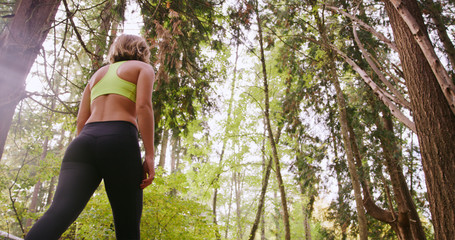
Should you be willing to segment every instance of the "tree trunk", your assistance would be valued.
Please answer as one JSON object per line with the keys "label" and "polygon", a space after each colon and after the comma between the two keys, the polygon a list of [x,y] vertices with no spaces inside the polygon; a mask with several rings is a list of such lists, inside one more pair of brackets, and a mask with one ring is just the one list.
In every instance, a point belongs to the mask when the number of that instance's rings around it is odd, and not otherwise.
{"label": "tree trunk", "polygon": [[[264,214],[264,208],[265,196],[267,189],[270,174],[272,166],[273,158],[270,158],[266,166],[265,147],[265,141],[267,132],[267,128],[265,122],[265,117],[264,119],[264,130],[263,134],[262,151],[261,149],[262,154],[263,174],[264,174],[262,182],[262,186],[261,193],[259,199],[258,207],[256,215],[255,220],[251,229],[249,237],[249,240],[253,240],[255,237],[256,232],[259,225],[259,222],[261,218],[264,222],[263,212]],[[280,134],[278,134],[282,132],[280,126],[277,131],[277,137],[276,136],[277,142],[279,142]]]}
{"label": "tree trunk", "polygon": [[[275,224],[275,238],[277,239],[281,239],[280,228],[280,223],[279,219],[281,218],[281,214],[280,210],[276,205],[274,209],[275,210],[275,214],[274,218]],[[278,199],[278,195],[276,187],[274,190],[274,201],[276,202],[280,201]]]}
{"label": "tree trunk", "polygon": [[[453,239],[455,232],[455,192],[451,190],[455,189],[455,140],[455,117],[428,62],[408,27],[389,0],[385,0],[386,9],[393,31],[410,97],[421,152],[423,169],[425,174],[429,201],[435,233],[435,240]],[[425,29],[423,19],[419,8],[415,0],[405,0],[404,5],[413,15],[421,29]]]}
{"label": "tree trunk", "polygon": [[171,173],[175,173],[179,168],[180,147],[180,137],[177,132],[174,132],[174,130],[171,139],[171,144],[172,148],[171,155]]}
{"label": "tree trunk", "polygon": [[[400,0],[386,0],[387,2],[392,4],[397,11],[399,18],[406,24],[412,35],[412,37],[420,48],[421,52],[425,58],[433,73],[436,80],[440,87],[453,114],[455,114],[455,85],[442,64],[437,55],[431,42],[426,29],[421,12],[416,0],[408,0],[404,1]],[[395,25],[391,23],[392,29]],[[399,54],[400,52],[402,49],[399,49]]]}
{"label": "tree trunk", "polygon": [[[337,190],[338,194],[337,199],[338,204],[337,211],[340,212],[344,209],[341,208],[346,204],[344,200],[343,199],[343,192],[342,194],[343,186],[341,180],[343,177],[341,171],[341,169],[345,169],[341,166],[341,160],[339,159],[338,152],[338,148],[337,139],[334,133],[334,128],[331,128],[331,134],[334,152],[334,166],[336,174],[337,184]],[[336,221],[340,224],[341,232],[341,240],[345,240],[346,239],[346,235],[347,229],[349,225],[349,221],[346,221],[346,219],[340,217],[340,214],[338,213],[337,216],[338,221]],[[329,109],[330,112],[329,115],[332,123],[334,120],[334,112],[332,108]]]}
{"label": "tree trunk", "polygon": [[269,143],[272,150],[272,157],[273,157],[277,181],[280,192],[281,202],[283,214],[283,220],[285,232],[285,239],[289,240],[291,236],[290,231],[289,215],[288,210],[286,196],[286,192],[284,186],[283,180],[282,180],[280,163],[277,150],[276,141],[273,134],[271,126],[271,121],[269,115],[269,95],[267,73],[264,53],[261,20],[259,14],[258,3],[256,0],[256,14],[258,26],[258,33],[260,49],[260,55],[262,66],[263,79],[264,87],[264,100],[265,104],[264,109],[264,118],[265,118],[268,135]]}
{"label": "tree trunk", "polygon": [[259,221],[260,221],[264,206],[266,190],[267,190],[268,183],[273,159],[271,158],[270,158],[267,164],[267,166],[265,170],[265,174],[262,182],[262,186],[261,193],[259,199],[258,207],[256,215],[255,220],[251,229],[251,231],[249,236],[249,240],[254,240],[256,231],[259,225]]}
{"label": "tree trunk", "polygon": [[262,209],[261,222],[261,240],[266,240],[265,233],[265,208]]}
{"label": "tree trunk", "polygon": [[[350,176],[354,192],[355,202],[356,202],[357,216],[359,227],[359,234],[360,240],[368,239],[368,231],[367,220],[365,215],[365,211],[362,200],[361,190],[353,153],[351,142],[349,138],[348,121],[346,109],[346,104],[343,93],[340,86],[337,75],[334,55],[331,49],[327,47],[325,47],[329,63],[329,77],[335,87],[338,107],[339,111],[339,119],[341,127],[341,131],[344,143]],[[324,46],[330,46],[324,25],[316,12],[315,15],[322,41],[324,42]]]}
{"label": "tree trunk", "polygon": [[164,169],[165,165],[166,156],[168,143],[169,137],[169,130],[165,128],[163,130],[163,134],[161,144],[160,156],[159,161],[158,167],[160,167]]}
{"label": "tree trunk", "polygon": [[17,0],[14,15],[0,36],[0,66],[1,70],[0,79],[0,159],[2,158],[4,147],[13,116],[16,105],[26,96],[25,89],[25,80],[48,33],[54,20],[60,1],[61,0],[44,0],[40,1],[30,0]]}
{"label": "tree trunk", "polygon": [[[420,219],[406,182],[400,162],[400,155],[397,143],[394,136],[393,127],[393,123],[389,112],[383,112],[384,130],[390,137],[386,139],[382,136],[380,136],[381,145],[383,149],[386,164],[392,184],[393,191],[398,210],[398,227],[403,234],[403,236],[411,236],[411,238],[407,237],[404,239],[414,239],[425,240],[426,238]],[[383,127],[378,124],[378,131]]]}
{"label": "tree trunk", "polygon": [[333,56],[328,56],[331,61],[330,65],[331,71],[331,78],[336,90],[337,101],[339,108],[339,117],[343,139],[347,157],[349,173],[350,173],[351,181],[354,190],[354,194],[356,205],[359,228],[359,234],[360,240],[368,239],[368,233],[367,220],[366,218],[362,200],[360,184],[359,183],[359,178],[355,164],[353,154],[352,148],[351,144],[349,140],[348,129],[346,106],[345,99],[336,75],[336,70],[335,65],[333,62]]}
{"label": "tree trunk", "polygon": [[242,215],[241,208],[241,183],[239,178],[240,174],[241,173],[234,172],[234,182],[235,196],[236,206],[237,226],[238,235],[237,233],[237,239],[243,239],[243,231],[242,224],[241,219],[242,221],[241,213]]}
{"label": "tree trunk", "polygon": [[[41,189],[42,184],[40,180],[38,180],[38,182],[34,185],[32,197],[30,204],[28,208],[28,212],[33,213],[37,212],[36,211],[39,195],[39,193]],[[25,225],[25,228],[28,229],[32,226],[33,219],[31,218],[27,218]]]}
{"label": "tree trunk", "polygon": [[[212,206],[213,222],[215,226],[218,226],[217,219],[217,210],[216,212],[217,206],[217,193],[218,188],[215,188],[214,191]],[[218,228],[216,228],[215,231],[216,239],[219,240],[221,239],[221,236]]]}
{"label": "tree trunk", "polygon": [[[229,231],[230,221],[232,206],[232,200],[233,192],[232,187],[234,178],[232,177],[231,179],[230,190],[229,200],[228,207],[228,211],[226,223],[225,235],[225,239],[229,239],[228,238]],[[234,176],[235,173],[233,173],[233,176]]]}
{"label": "tree trunk", "polygon": [[55,186],[55,182],[57,177],[55,176],[54,175],[51,179],[50,183],[49,184],[48,195],[45,206],[48,207],[52,202]]}
{"label": "tree trunk", "polygon": [[96,34],[91,41],[95,41],[94,43],[95,47],[94,54],[92,60],[92,70],[97,71],[103,64],[103,55],[107,54],[108,48],[113,42],[116,37],[119,23],[121,19],[123,19],[126,7],[126,0],[120,0],[116,5],[114,0],[108,0],[105,5],[103,9],[100,14],[100,26],[99,30]]}
{"label": "tree trunk", "polygon": [[[227,125],[225,127],[225,135],[222,142],[223,142],[218,166],[218,170],[219,172],[214,180],[214,181],[218,182],[221,174],[222,168],[225,149],[226,147],[228,131],[227,130],[232,118],[232,104],[234,100],[235,83],[236,83],[237,70],[238,52],[239,48],[237,43],[236,48],[236,52],[234,66],[233,74],[233,78],[230,91],[230,96],[227,113],[227,122],[226,120]],[[215,183],[214,193],[213,200],[213,211],[212,209],[214,216],[214,224],[217,225],[216,216],[216,203],[217,195],[218,183]],[[221,237],[218,230],[217,230],[216,234],[217,240]]]}
{"label": "tree trunk", "polygon": [[305,240],[312,240],[311,230],[310,226],[310,222],[307,211],[306,212],[306,208],[303,204],[302,208],[304,219],[303,226],[304,224],[305,236]]}

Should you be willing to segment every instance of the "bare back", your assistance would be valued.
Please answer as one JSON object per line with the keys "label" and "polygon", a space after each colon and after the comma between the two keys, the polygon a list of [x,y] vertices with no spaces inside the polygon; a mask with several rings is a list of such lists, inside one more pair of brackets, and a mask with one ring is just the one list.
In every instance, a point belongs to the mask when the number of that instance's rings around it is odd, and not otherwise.
{"label": "bare back", "polygon": [[[104,76],[107,72],[110,65],[105,66],[101,68],[93,75],[88,84],[86,91],[84,93],[83,100],[86,106],[89,102],[89,112],[86,112],[86,117],[78,115],[78,120],[84,120],[79,117],[86,118],[85,123],[105,121],[127,121],[133,123],[137,128],[137,104],[141,104],[145,101],[140,98],[149,97],[148,94],[141,94],[142,92],[140,88],[140,81],[154,81],[154,79],[150,79],[140,80],[141,73],[149,71],[154,71],[150,65],[140,61],[136,61],[128,61],[122,64],[117,70],[117,75],[122,79],[137,85],[137,90],[136,103],[123,96],[115,94],[109,94],[100,96],[96,98],[90,104],[90,91]],[[150,97],[147,101],[151,101]]]}

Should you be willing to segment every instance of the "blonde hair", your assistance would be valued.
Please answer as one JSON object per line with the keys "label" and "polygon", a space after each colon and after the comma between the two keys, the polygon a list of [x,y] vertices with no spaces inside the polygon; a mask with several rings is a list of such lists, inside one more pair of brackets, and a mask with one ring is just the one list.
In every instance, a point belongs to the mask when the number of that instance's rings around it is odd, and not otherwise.
{"label": "blonde hair", "polygon": [[149,47],[144,38],[134,35],[124,34],[119,36],[118,36],[114,42],[111,46],[107,58],[109,63],[113,63],[121,61],[130,60],[137,60],[142,61],[146,63],[150,63],[150,52]]}

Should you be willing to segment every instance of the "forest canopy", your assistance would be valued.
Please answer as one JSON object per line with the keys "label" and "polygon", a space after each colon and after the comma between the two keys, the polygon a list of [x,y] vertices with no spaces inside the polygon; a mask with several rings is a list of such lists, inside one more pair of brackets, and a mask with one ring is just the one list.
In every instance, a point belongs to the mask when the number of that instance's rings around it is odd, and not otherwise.
{"label": "forest canopy", "polygon": [[[151,47],[151,63],[157,75],[152,100],[155,120],[156,178],[150,187],[145,189],[141,228],[142,239],[424,239],[451,239],[455,234],[455,67],[455,0],[366,0],[362,1],[288,0],[168,0],[164,1],[134,0],[42,0],[0,0],[0,239],[16,236],[21,239],[52,203],[64,151],[76,134],[76,119],[82,92],[95,71],[106,64],[108,48],[119,34],[131,33],[143,36]],[[102,183],[77,220],[64,234],[64,239],[115,239],[111,209]]]}

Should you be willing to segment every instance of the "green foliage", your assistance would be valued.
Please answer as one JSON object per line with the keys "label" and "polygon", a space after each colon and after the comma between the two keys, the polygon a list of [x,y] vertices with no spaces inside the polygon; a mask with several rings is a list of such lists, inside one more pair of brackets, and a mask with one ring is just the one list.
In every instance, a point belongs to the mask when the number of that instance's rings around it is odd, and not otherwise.
{"label": "green foliage", "polygon": [[[155,180],[152,185],[144,190],[142,219],[141,224],[141,239],[192,239],[196,240],[201,239],[214,239],[216,226],[214,226],[211,220],[211,213],[209,207],[202,204],[195,200],[183,197],[179,194],[185,195],[188,183],[184,174],[173,174],[165,177],[162,172],[158,172]],[[107,196],[103,188],[101,187],[93,196],[76,222],[76,235],[82,239],[115,239],[115,235],[112,215]]]}
{"label": "green foliage", "polygon": [[[271,154],[264,131],[263,115],[264,101],[262,69],[258,55],[255,9],[257,1],[213,1],[209,0],[138,1],[144,23],[143,34],[152,47],[151,59],[158,75],[153,98],[157,132],[164,128],[170,129],[180,141],[169,148],[180,149],[175,157],[179,167],[175,172],[160,169],[153,184],[144,191],[144,207],[141,230],[143,239],[214,239],[217,231],[223,239],[245,238],[253,222],[263,178],[263,158],[266,162]],[[328,1],[314,1],[321,5],[309,6],[309,1],[289,0],[267,0],[258,3],[262,23],[270,96],[270,116],[274,134],[279,135],[278,148],[290,208],[292,239],[304,239],[304,213],[308,214],[313,239],[337,239],[354,238],[357,233],[357,224],[353,204],[354,200],[343,148],[334,91],[328,77],[328,61],[335,61],[346,101],[349,120],[357,140],[365,173],[362,177],[369,180],[375,203],[385,209],[391,209],[383,185],[391,183],[383,165],[380,137],[396,141],[401,151],[401,162],[429,240],[433,238],[429,209],[425,195],[418,143],[400,123],[394,121],[395,137],[378,130],[376,124],[384,107],[349,65],[337,58],[329,59],[326,50],[321,45],[314,14],[321,14],[330,40],[369,73],[379,86],[385,87],[373,74],[353,40],[351,20],[338,13],[330,12],[322,4]],[[36,219],[45,211],[52,179],[58,174],[62,153],[75,132],[75,118],[81,93],[94,70],[97,57],[104,57],[112,36],[101,29],[106,16],[111,16],[111,27],[124,19],[124,7],[129,1],[108,1],[112,6],[101,0],[77,2],[67,0],[76,28],[70,24],[66,14],[57,16],[56,27],[52,29],[41,57],[32,73],[35,81],[42,81],[44,88],[32,93],[18,106],[0,167],[0,229],[19,235],[27,218]],[[114,239],[115,235],[111,211],[107,197],[101,185],[77,221],[65,234],[70,239]],[[264,229],[268,240],[283,235],[283,226],[273,169],[265,199]],[[360,39],[382,68],[399,74],[398,65],[389,48],[367,31],[358,30]],[[381,31],[390,31],[387,21],[380,13],[383,7],[379,1],[363,1],[357,17]],[[390,239],[396,236],[388,224],[369,218],[369,236],[373,239]],[[28,211],[34,185],[40,180],[42,184],[36,214]],[[0,32],[5,28],[5,14],[12,12],[13,1],[5,0],[1,7]],[[332,1],[331,4],[350,12],[356,7],[352,1]],[[217,192],[216,225],[212,214],[215,188]],[[393,84],[407,97],[406,88],[399,82]],[[443,0],[442,9],[447,13],[451,2]],[[230,85],[234,84],[232,97],[228,99]],[[324,210],[318,206],[322,201],[329,206]],[[80,33],[86,49],[75,34]],[[158,150],[162,139],[155,138]],[[234,49],[238,50],[238,59],[234,60]],[[446,19],[453,19],[453,14],[447,14]]]}

